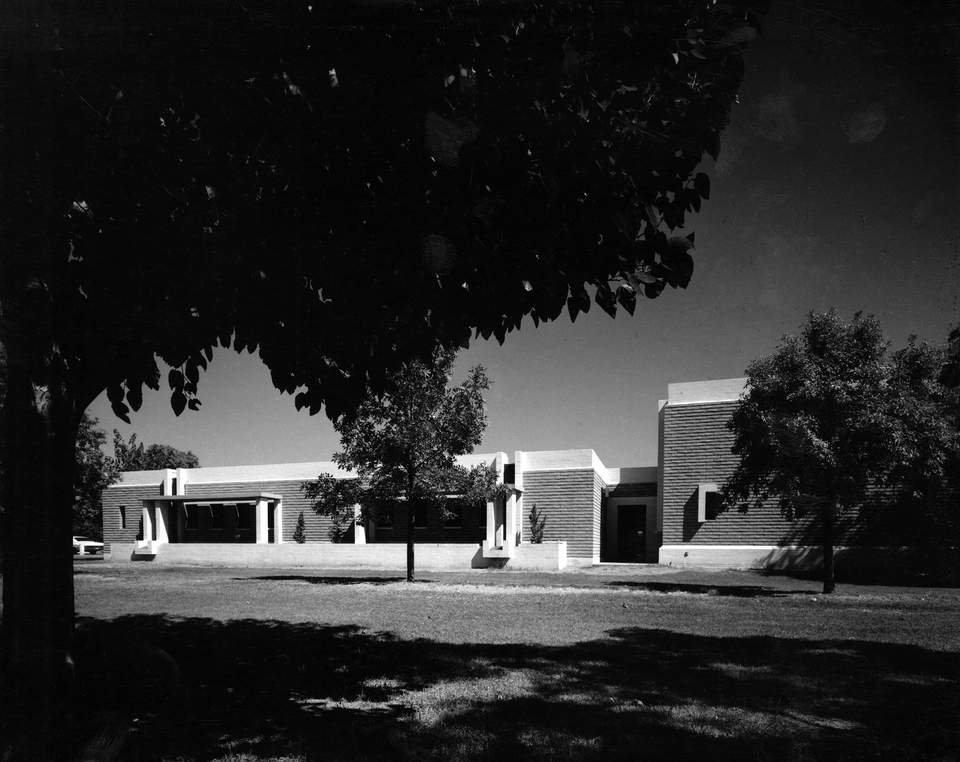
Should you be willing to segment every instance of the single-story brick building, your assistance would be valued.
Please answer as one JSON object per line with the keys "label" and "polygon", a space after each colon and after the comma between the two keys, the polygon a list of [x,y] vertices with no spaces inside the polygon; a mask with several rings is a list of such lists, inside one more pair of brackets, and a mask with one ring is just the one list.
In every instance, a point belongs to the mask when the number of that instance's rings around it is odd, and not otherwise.
{"label": "single-story brick building", "polygon": [[[388,518],[351,525],[340,543],[331,542],[332,519],[314,514],[301,491],[301,484],[327,472],[339,478],[354,478],[331,463],[316,463],[125,472],[120,482],[106,490],[103,500],[104,539],[113,560],[148,559],[164,562],[259,563],[399,567],[405,563],[406,513],[401,503]],[[443,517],[438,510],[416,515],[417,565],[421,568],[463,568],[491,566],[555,569],[610,560],[655,562],[659,543],[656,496],[656,467],[621,469],[604,467],[593,450],[496,453],[463,457],[462,464],[494,463],[509,495],[484,505],[452,502],[456,515]],[[542,544],[531,544],[529,513],[535,503],[546,517]],[[295,543],[294,534],[300,514],[304,516],[305,544]]]}
{"label": "single-story brick building", "polygon": [[[607,562],[661,563],[676,566],[754,567],[815,566],[819,563],[819,535],[816,519],[785,522],[774,503],[748,513],[717,510],[717,490],[737,463],[731,451],[734,436],[725,428],[744,388],[745,378],[669,385],[668,398],[660,402],[658,464],[621,468],[607,468],[592,449],[481,454],[460,459],[464,465],[494,464],[509,496],[483,505],[451,503],[456,514],[444,517],[437,511],[416,517],[417,566],[422,569],[450,569],[493,566],[520,569],[558,569]],[[301,484],[327,472],[339,478],[355,478],[332,463],[307,463],[129,472],[103,494],[104,541],[113,560],[152,560],[159,563],[219,563],[401,568],[405,563],[406,516],[403,504],[377,522],[353,523],[340,543],[331,542],[332,519],[315,515],[301,491]],[[837,528],[838,553],[852,555],[877,542],[848,521]],[[542,544],[531,544],[530,512],[535,504],[546,520]],[[293,541],[300,514],[304,518],[305,544]]]}

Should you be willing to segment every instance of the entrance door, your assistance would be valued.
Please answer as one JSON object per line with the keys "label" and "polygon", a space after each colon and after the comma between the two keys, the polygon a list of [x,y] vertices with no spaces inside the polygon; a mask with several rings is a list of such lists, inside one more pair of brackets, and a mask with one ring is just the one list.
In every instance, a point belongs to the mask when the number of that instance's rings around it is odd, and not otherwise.
{"label": "entrance door", "polygon": [[622,505],[617,507],[617,546],[616,561],[623,562],[642,563],[646,562],[646,519],[647,507],[643,505]]}
{"label": "entrance door", "polygon": [[271,544],[275,542],[274,535],[275,537],[275,523],[276,503],[270,502],[267,509],[268,531],[268,538],[267,542]]}

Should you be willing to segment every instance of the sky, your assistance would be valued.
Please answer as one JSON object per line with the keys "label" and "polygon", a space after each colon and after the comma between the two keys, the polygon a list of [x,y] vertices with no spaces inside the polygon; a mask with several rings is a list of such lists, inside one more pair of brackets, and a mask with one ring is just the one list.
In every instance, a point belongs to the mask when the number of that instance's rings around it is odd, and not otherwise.
{"label": "sky", "polygon": [[[572,325],[567,316],[535,329],[529,319],[501,345],[478,338],[459,356],[456,383],[472,365],[483,364],[494,384],[487,396],[489,424],[480,452],[593,448],[607,467],[656,465],[658,399],[666,398],[669,383],[741,377],[753,358],[774,352],[782,335],[798,332],[808,313],[835,308],[848,320],[857,310],[876,315],[895,349],[912,334],[940,343],[960,318],[960,5],[943,1],[908,6],[894,2],[861,3],[854,0],[775,0],[763,20],[764,34],[748,46],[744,81],[716,162],[707,157],[700,169],[711,177],[711,197],[681,232],[696,231],[695,273],[687,290],[667,289],[657,300],[640,300],[633,318],[621,311],[614,321],[596,306]],[[200,382],[201,411],[173,415],[167,390],[145,393],[143,406],[127,425],[114,416],[104,395],[88,409],[103,429],[195,452],[203,467],[329,460],[340,444],[326,416],[297,412],[292,397],[277,392],[258,357],[220,348]]]}

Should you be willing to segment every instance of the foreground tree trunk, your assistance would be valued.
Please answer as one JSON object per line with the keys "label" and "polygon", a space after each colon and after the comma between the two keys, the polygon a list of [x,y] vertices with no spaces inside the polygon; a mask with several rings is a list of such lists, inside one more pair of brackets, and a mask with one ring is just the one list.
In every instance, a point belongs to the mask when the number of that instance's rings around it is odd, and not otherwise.
{"label": "foreground tree trunk", "polygon": [[823,553],[823,594],[830,594],[835,590],[834,567],[834,504],[822,504],[821,509]]}
{"label": "foreground tree trunk", "polygon": [[12,751],[12,760],[58,760],[70,756],[73,735],[72,710],[74,679],[73,646],[74,603],[71,535],[75,446],[78,417],[62,390],[32,378],[19,364],[16,351],[7,354],[10,365],[4,410],[5,428],[3,460],[5,468],[2,524],[3,616],[0,632],[0,709],[4,739],[0,757]]}
{"label": "foreground tree trunk", "polygon": [[74,599],[71,537],[76,435],[81,414],[94,389],[78,395],[83,374],[91,371],[72,359],[71,348],[62,346],[63,325],[79,319],[70,305],[67,273],[70,253],[60,232],[71,204],[71,184],[62,172],[65,93],[57,63],[61,42],[50,3],[14,0],[0,4],[0,177],[0,338],[6,351],[6,383],[0,457],[4,468],[0,536],[3,577],[3,611],[0,645],[0,759],[53,761],[72,757]]}

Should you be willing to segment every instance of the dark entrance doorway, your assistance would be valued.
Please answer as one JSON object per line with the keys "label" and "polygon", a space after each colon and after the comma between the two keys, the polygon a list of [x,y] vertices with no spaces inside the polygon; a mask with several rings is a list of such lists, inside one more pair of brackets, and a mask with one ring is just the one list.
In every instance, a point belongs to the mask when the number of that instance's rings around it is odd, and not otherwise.
{"label": "dark entrance doorway", "polygon": [[622,505],[617,507],[617,533],[616,562],[641,563],[646,563],[646,535],[647,509],[645,505]]}

